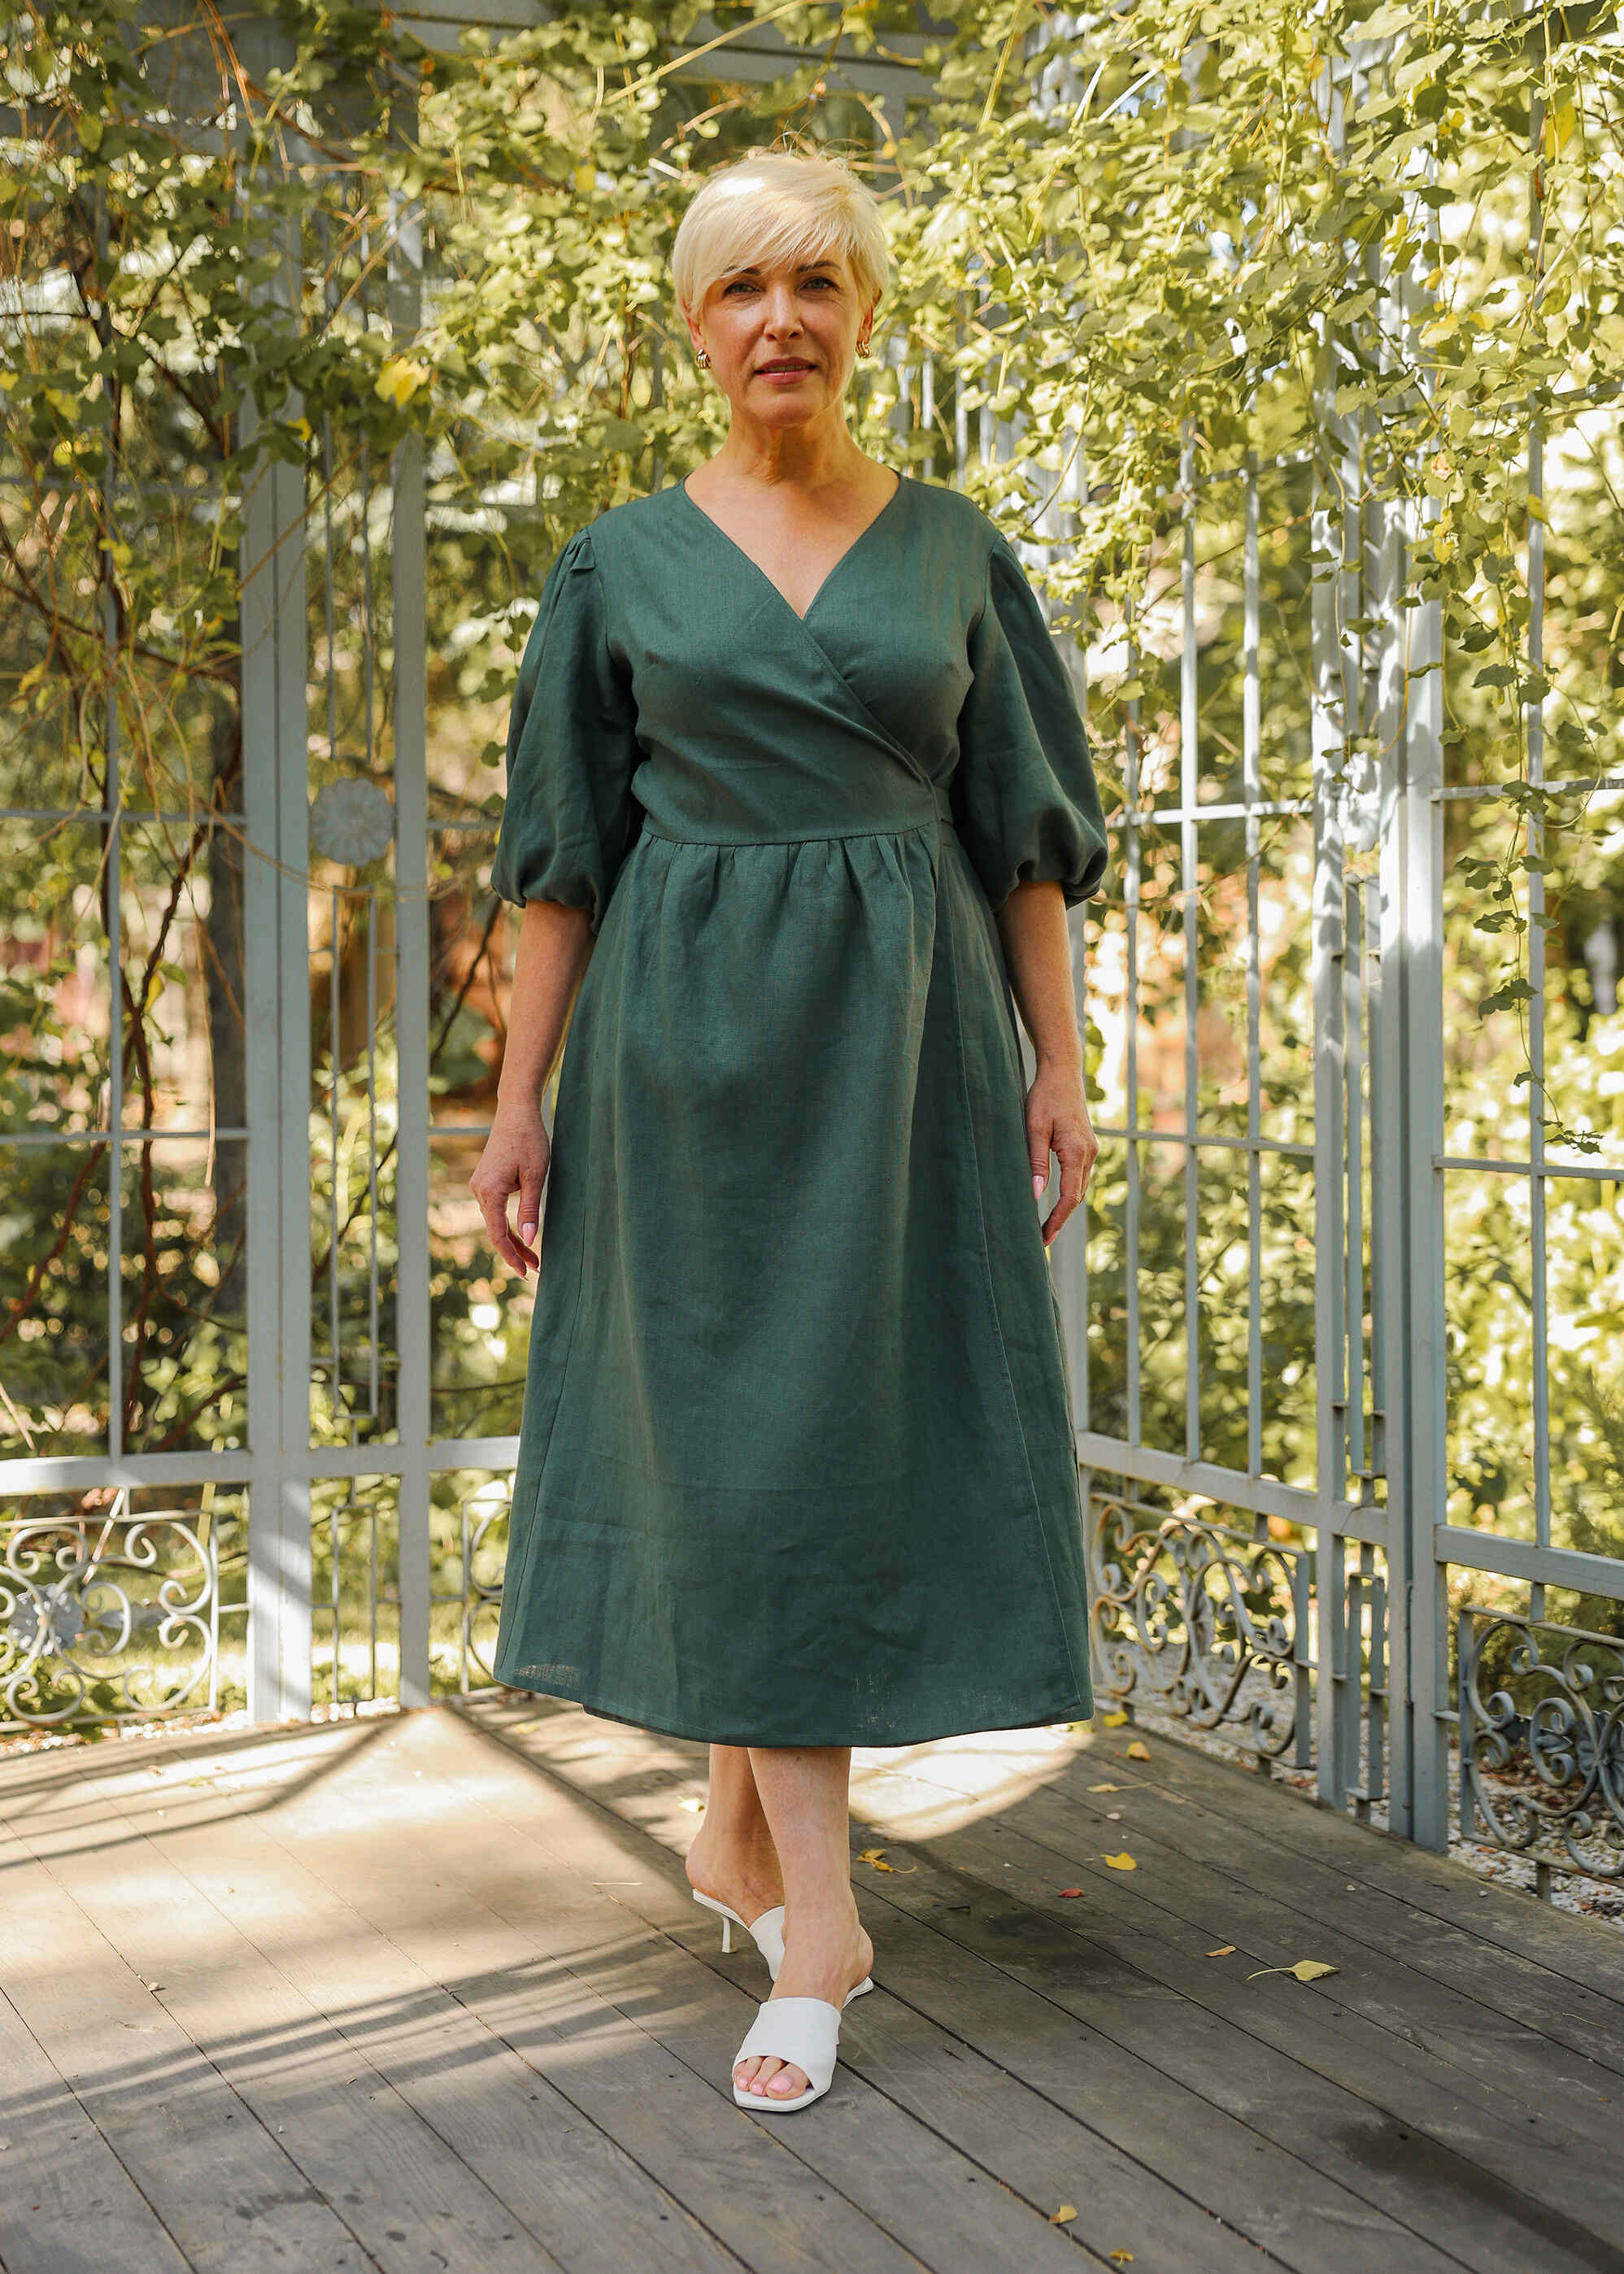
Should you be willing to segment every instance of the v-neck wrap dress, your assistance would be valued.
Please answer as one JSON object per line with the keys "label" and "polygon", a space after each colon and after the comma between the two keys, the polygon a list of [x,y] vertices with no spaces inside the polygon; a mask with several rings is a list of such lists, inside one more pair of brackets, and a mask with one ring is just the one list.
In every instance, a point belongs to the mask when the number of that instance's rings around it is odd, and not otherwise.
{"label": "v-neck wrap dress", "polygon": [[801,614],[679,483],[608,510],[567,544],[548,574],[518,679],[493,884],[510,900],[550,900],[587,910],[594,938],[560,1061],[495,1675],[646,1728],[735,1745],[886,1745],[1090,1713],[1080,1496],[1062,1324],[1032,1188],[1017,1020],[994,912],[1022,879],[1056,879],[1070,907],[1098,889],[1107,857],[1101,811],[1078,704],[1033,589],[996,523],[960,493],[905,477]]}

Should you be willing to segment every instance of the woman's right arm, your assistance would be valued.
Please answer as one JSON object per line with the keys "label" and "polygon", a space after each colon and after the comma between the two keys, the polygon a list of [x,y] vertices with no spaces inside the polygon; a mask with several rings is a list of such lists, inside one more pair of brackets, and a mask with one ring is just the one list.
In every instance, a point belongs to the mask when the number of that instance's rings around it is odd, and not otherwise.
{"label": "woman's right arm", "polygon": [[[508,1026],[492,1132],[470,1182],[495,1251],[523,1276],[539,1261],[535,1244],[551,1151],[541,1116],[541,1098],[558,1055],[569,1012],[593,947],[588,911],[555,901],[532,900],[525,905],[514,972]],[[517,1236],[508,1223],[508,1202],[516,1191],[519,1200]]]}

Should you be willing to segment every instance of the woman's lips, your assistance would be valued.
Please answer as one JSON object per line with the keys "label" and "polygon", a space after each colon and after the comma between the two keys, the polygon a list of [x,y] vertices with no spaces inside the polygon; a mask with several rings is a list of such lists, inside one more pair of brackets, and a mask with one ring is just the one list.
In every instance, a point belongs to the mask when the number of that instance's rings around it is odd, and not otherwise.
{"label": "woman's lips", "polygon": [[807,365],[800,365],[788,368],[759,367],[756,375],[782,382],[796,379],[808,374],[812,366]]}

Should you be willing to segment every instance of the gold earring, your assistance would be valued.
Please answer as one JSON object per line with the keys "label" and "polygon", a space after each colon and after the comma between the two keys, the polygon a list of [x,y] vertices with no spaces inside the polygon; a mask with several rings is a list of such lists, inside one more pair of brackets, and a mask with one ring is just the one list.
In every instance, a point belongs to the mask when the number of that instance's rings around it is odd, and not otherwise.
{"label": "gold earring", "polygon": [[868,358],[872,352],[870,343],[866,340],[859,342],[857,345],[857,353],[860,357]]}
{"label": "gold earring", "polygon": [[710,368],[710,360],[708,350],[702,345],[696,351],[696,359],[701,367]]}

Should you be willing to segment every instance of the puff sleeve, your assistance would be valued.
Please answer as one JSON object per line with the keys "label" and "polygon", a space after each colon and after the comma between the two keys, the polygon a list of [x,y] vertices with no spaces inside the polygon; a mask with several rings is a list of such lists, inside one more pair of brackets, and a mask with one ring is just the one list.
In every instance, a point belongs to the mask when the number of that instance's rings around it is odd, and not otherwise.
{"label": "puff sleeve", "polygon": [[607,647],[605,600],[589,530],[568,541],[548,573],[521,665],[507,741],[507,796],[491,877],[495,892],[511,901],[554,900],[587,910],[596,937],[620,868],[638,832],[641,817],[628,785],[643,755],[636,741],[635,701]]}
{"label": "puff sleeve", "polygon": [[960,755],[950,787],[955,825],[995,912],[1020,881],[1058,880],[1068,908],[1095,892],[1102,881],[1107,860],[1106,831],[1085,729],[1071,685],[1035,593],[1011,547],[1000,534],[989,551],[983,606],[967,636],[968,658],[974,676],[957,723]]}

